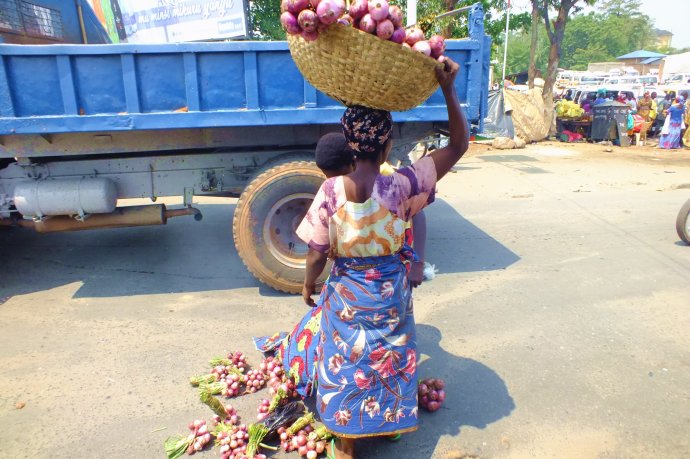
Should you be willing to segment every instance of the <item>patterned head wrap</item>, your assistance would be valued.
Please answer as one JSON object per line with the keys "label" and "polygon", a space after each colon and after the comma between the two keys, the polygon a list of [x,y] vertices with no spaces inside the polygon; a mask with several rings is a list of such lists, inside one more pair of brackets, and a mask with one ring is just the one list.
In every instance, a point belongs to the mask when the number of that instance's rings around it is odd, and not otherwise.
{"label": "patterned head wrap", "polygon": [[350,148],[357,153],[370,154],[375,154],[381,151],[391,137],[392,125],[392,118],[390,112],[382,110],[378,110],[360,106],[354,106],[346,109],[341,120],[344,134]]}

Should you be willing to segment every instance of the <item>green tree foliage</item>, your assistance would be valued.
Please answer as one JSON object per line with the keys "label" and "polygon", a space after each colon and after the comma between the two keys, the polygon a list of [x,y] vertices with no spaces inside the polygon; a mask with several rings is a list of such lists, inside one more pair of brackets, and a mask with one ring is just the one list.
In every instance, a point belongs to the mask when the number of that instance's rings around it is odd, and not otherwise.
{"label": "green tree foliage", "polygon": [[592,13],[575,17],[569,24],[562,45],[562,52],[561,67],[577,70],[585,70],[589,62],[613,61],[619,56],[636,50],[645,48],[654,43],[654,37],[651,20],[646,16],[633,12],[612,14],[604,13]]}
{"label": "green tree foliage", "polygon": [[252,33],[251,38],[261,40],[286,40],[286,34],[280,23],[280,0],[252,0],[249,4],[249,15],[250,29]]}
{"label": "green tree foliage", "polygon": [[[516,31],[511,33],[509,37],[507,58],[506,65],[506,74],[509,75],[524,72],[528,70],[530,55],[530,30],[525,31]],[[542,74],[545,73],[547,67],[549,50],[549,43],[542,26],[540,27],[536,55],[536,67]],[[501,49],[501,57],[503,52]],[[501,74],[497,74],[499,78]]]}
{"label": "green tree foliage", "polygon": [[[589,63],[598,62],[615,61],[617,57],[639,49],[653,49],[655,41],[651,19],[639,12],[639,2],[635,0],[604,0],[598,10],[600,12],[576,15],[568,22],[562,43],[560,67],[575,70],[586,70]],[[530,26],[524,31],[514,33],[509,40],[507,74],[516,73],[527,70],[529,63],[529,38]],[[537,68],[545,73],[548,60],[548,51],[549,43],[544,30],[540,26],[536,62]]]}

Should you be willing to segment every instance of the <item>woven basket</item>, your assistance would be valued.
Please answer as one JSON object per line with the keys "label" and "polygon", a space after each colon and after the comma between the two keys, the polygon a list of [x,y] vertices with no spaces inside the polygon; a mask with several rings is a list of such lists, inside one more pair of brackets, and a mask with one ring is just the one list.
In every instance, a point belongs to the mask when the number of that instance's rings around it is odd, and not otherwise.
{"label": "woven basket", "polygon": [[434,68],[443,65],[433,59],[413,50],[356,29],[336,23],[324,30],[315,41],[307,41],[298,35],[288,35],[289,48],[294,61],[305,78],[316,88],[347,106],[358,105],[391,111],[403,111],[411,109],[426,101],[438,88]]}

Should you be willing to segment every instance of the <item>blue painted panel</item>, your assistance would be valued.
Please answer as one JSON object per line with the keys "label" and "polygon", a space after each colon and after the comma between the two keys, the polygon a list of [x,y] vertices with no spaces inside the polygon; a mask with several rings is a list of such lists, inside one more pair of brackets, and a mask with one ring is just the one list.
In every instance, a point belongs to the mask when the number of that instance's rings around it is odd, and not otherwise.
{"label": "blue painted panel", "polygon": [[106,56],[75,56],[72,63],[77,93],[77,101],[79,109],[85,114],[112,113],[118,113],[127,111],[126,104],[124,86],[122,78],[122,68],[120,56],[108,55]]}
{"label": "blue painted panel", "polygon": [[186,106],[186,89],[184,77],[183,54],[140,54],[135,55],[141,111],[145,113],[159,111],[174,111]]}
{"label": "blue painted panel", "polygon": [[321,92],[317,90],[317,107],[343,107],[343,104]]}
{"label": "blue painted panel", "polygon": [[221,54],[211,53],[199,53],[197,63],[199,74],[200,107],[202,111],[222,109],[232,109],[246,106],[246,99],[244,77],[244,64],[243,53],[225,53]]}
{"label": "blue painted panel", "polygon": [[33,56],[29,57],[13,56],[6,58],[9,85],[14,104],[15,116],[21,117],[64,114],[64,107],[59,82],[58,70],[55,57],[49,56]]}
{"label": "blue painted panel", "polygon": [[299,107],[304,105],[304,92],[303,79],[289,53],[285,52],[259,52],[258,57],[258,75],[260,91],[260,105],[263,109],[286,108]]}

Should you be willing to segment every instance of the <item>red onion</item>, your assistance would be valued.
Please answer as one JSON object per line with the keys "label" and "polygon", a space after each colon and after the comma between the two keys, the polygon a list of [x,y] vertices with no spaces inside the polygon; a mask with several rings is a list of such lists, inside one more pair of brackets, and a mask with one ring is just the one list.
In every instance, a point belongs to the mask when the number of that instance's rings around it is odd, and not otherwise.
{"label": "red onion", "polygon": [[430,412],[434,412],[438,410],[440,407],[441,406],[439,402],[435,401],[430,401],[427,408]]}
{"label": "red onion", "polygon": [[293,35],[300,34],[302,31],[299,25],[296,17],[292,13],[286,11],[286,12],[282,13],[280,19],[282,25],[287,32],[288,33]]}
{"label": "red onion", "polygon": [[406,42],[411,46],[425,38],[422,30],[418,28],[414,28],[407,31],[407,33]]}
{"label": "red onion", "polygon": [[282,13],[288,11],[288,0],[281,0],[281,5],[280,12]]}
{"label": "red onion", "polygon": [[361,19],[364,15],[368,13],[368,0],[356,0],[351,3],[348,13],[354,19]]}
{"label": "red onion", "polygon": [[406,34],[405,30],[401,27],[396,27],[390,39],[392,41],[399,44],[403,44],[405,40],[406,36]]}
{"label": "red onion", "polygon": [[438,401],[439,403],[443,403],[445,400],[446,394],[445,396],[445,392],[442,388],[441,390],[438,390]]}
{"label": "red onion", "polygon": [[377,21],[381,21],[387,18],[389,13],[389,5],[387,0],[370,0],[368,5],[369,9],[369,14],[371,14],[372,18]]}
{"label": "red onion", "polygon": [[377,23],[371,16],[370,14],[366,14],[360,21],[359,25],[359,29],[365,32],[373,34],[376,33]]}
{"label": "red onion", "polygon": [[316,10],[318,6],[321,2],[321,0],[310,0],[311,7]]}
{"label": "red onion", "polygon": [[[445,51],[445,38],[439,35],[434,35],[428,40],[431,51],[431,57],[436,58],[440,57]],[[443,389],[443,381],[439,379],[436,382],[437,385],[436,388],[439,389],[438,384],[440,383]]]}
{"label": "red onion", "polygon": [[387,19],[382,20],[377,25],[376,33],[378,37],[384,40],[390,39],[394,32],[394,27],[392,22]]}
{"label": "red onion", "polygon": [[287,5],[288,11],[294,15],[299,15],[299,13],[307,8],[309,4],[309,0],[287,0]]}
{"label": "red onion", "polygon": [[432,390],[429,394],[428,398],[432,401],[438,401],[438,393],[436,390]]}
{"label": "red onion", "polygon": [[423,383],[420,383],[418,389],[419,395],[424,396],[428,394],[429,393],[429,389],[427,385]]}
{"label": "red onion", "polygon": [[393,5],[389,7],[389,18],[394,25],[394,26],[398,27],[402,27],[403,15],[402,9],[395,5]]}
{"label": "red onion", "polygon": [[313,11],[308,9],[300,12],[298,18],[298,22],[303,31],[310,33],[317,30],[318,23],[318,19],[317,14]]}
{"label": "red onion", "polygon": [[353,24],[353,19],[350,15],[346,14],[345,14],[338,19],[338,23],[339,23],[346,26],[352,26]]}
{"label": "red onion", "polygon": [[317,31],[309,32],[305,30],[303,30],[301,34],[302,38],[306,40],[307,41],[315,41],[318,37],[318,33]]}
{"label": "red onion", "polygon": [[428,42],[425,40],[424,40],[416,42],[413,46],[413,50],[417,51],[429,57],[431,53],[431,49]]}
{"label": "red onion", "polygon": [[320,22],[324,24],[332,24],[336,22],[342,16],[345,9],[345,5],[343,0],[321,0],[318,7],[317,6],[316,12]]}

